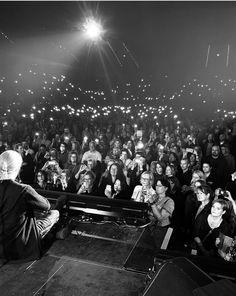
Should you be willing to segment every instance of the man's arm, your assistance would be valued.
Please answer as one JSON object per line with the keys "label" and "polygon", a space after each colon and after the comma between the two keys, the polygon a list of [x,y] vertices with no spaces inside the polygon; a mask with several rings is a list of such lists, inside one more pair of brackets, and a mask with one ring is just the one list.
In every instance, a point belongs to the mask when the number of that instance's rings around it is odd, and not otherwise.
{"label": "man's arm", "polygon": [[27,185],[25,189],[24,195],[26,202],[32,210],[47,211],[49,211],[51,206],[48,200],[44,197],[39,194],[29,185]]}

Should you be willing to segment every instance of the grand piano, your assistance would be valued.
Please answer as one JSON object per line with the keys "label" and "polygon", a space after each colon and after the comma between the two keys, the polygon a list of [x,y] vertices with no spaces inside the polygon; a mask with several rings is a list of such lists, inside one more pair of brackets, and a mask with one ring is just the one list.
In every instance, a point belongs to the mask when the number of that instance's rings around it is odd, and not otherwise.
{"label": "grand piano", "polygon": [[66,200],[67,200],[65,208],[69,213],[69,215],[78,215],[83,213],[86,214],[99,215],[108,217],[112,217],[126,220],[130,224],[139,225],[143,225],[148,223],[148,213],[149,207],[147,203],[141,203],[128,200],[115,199],[111,199],[104,197],[80,194],[80,195],[69,193],[53,191],[37,190],[40,194],[44,196],[49,200],[53,206],[61,195],[66,196]]}

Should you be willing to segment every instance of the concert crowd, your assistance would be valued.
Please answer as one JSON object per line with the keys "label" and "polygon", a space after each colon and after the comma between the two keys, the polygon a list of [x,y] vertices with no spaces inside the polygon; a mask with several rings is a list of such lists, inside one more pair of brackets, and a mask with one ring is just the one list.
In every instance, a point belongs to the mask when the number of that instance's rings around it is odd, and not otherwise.
{"label": "concert crowd", "polygon": [[118,199],[133,200],[137,202],[147,202],[150,208],[149,215],[152,224],[164,227],[173,227],[184,239],[184,243],[204,255],[220,256],[227,260],[232,260],[236,254],[229,254],[220,250],[219,246],[222,242],[222,237],[235,237],[236,193],[236,172],[235,168],[236,138],[236,122],[232,120],[227,122],[200,124],[187,121],[177,125],[174,121],[158,123],[150,120],[147,125],[144,120],[135,125],[126,118],[125,123],[121,120],[101,121],[92,123],[88,120],[79,126],[71,120],[64,118],[57,122],[44,121],[44,126],[28,124],[27,120],[22,120],[18,123],[13,117],[0,135],[1,153],[8,150],[15,150],[22,156],[23,162],[17,181],[23,184],[30,184],[34,189],[39,189],[90,195]]}

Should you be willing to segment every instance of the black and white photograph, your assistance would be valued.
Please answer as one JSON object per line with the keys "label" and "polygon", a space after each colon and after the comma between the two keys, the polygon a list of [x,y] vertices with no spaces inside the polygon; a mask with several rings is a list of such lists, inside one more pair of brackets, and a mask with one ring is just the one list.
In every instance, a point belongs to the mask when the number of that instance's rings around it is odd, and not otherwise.
{"label": "black and white photograph", "polygon": [[236,1],[126,1],[0,1],[0,296],[7,296],[171,296],[212,295],[233,296],[236,292],[236,77]]}

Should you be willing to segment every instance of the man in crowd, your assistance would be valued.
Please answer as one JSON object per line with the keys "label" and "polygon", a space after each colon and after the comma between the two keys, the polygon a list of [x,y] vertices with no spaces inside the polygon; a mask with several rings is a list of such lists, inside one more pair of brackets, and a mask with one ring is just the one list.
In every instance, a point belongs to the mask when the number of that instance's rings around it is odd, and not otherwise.
{"label": "man in crowd", "polygon": [[93,141],[92,140],[89,144],[89,150],[87,151],[83,154],[81,162],[83,163],[83,162],[88,160],[89,159],[93,159],[96,163],[97,161],[101,162],[102,161],[102,157],[100,152],[96,150],[96,143]]}
{"label": "man in crowd", "polygon": [[211,153],[212,154],[206,157],[206,161],[209,162],[212,168],[212,170],[216,176],[217,183],[219,188],[225,188],[226,185],[230,178],[230,173],[227,162],[222,154],[221,155],[220,146],[215,144],[212,147]]}

